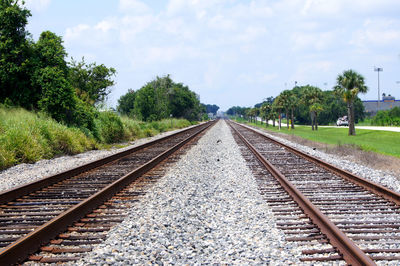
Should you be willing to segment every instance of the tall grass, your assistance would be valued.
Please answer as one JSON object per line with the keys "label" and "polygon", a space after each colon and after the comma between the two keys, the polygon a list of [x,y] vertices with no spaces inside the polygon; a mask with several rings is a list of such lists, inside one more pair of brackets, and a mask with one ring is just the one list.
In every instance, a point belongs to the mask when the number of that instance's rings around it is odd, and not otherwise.
{"label": "tall grass", "polygon": [[189,126],[192,124],[188,120],[180,119],[166,119],[159,121],[145,122],[131,119],[125,116],[120,118],[124,126],[124,135],[126,140],[132,140],[145,137],[150,137],[158,134],[164,132],[176,129],[184,128]]}
{"label": "tall grass", "polygon": [[51,158],[57,155],[64,154],[76,154],[96,147],[96,142],[92,139],[86,137],[84,133],[78,129],[74,128],[69,128],[56,122],[52,119],[43,114],[38,114],[32,113],[20,108],[14,108],[10,109],[0,107],[0,170],[12,165],[20,163],[31,163],[43,159]]}
{"label": "tall grass", "polygon": [[42,113],[36,113],[27,111],[21,108],[7,108],[0,105],[0,170],[4,169],[16,164],[23,163],[32,163],[42,159],[48,159],[60,155],[70,155],[80,153],[88,150],[109,147],[109,144],[133,140],[140,138],[153,136],[159,133],[170,130],[182,128],[192,125],[189,121],[181,119],[169,119],[147,123],[140,121],[133,120],[127,117],[120,117],[114,113],[110,112],[99,112],[95,121],[98,134],[92,134],[86,129],[71,128],[58,123],[48,116]]}

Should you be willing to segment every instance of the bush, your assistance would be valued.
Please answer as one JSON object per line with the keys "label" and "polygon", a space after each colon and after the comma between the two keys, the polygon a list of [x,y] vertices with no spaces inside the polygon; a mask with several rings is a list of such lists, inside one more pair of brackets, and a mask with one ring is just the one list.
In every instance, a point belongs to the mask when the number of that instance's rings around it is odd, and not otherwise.
{"label": "bush", "polygon": [[399,107],[395,107],[390,110],[384,111],[378,111],[376,115],[372,119],[371,123],[372,125],[381,126],[399,126],[400,124],[400,109]]}
{"label": "bush", "polygon": [[96,124],[100,134],[100,139],[101,141],[109,144],[111,143],[115,143],[123,140],[124,138],[124,129],[123,124],[119,116],[116,114],[110,111],[105,111],[107,112],[101,112],[97,114]]}
{"label": "bush", "polygon": [[77,102],[76,107],[74,111],[72,122],[71,124],[79,128],[88,136],[92,136],[96,138],[98,140],[100,139],[100,135],[99,130],[95,122],[95,118],[97,114],[97,112],[95,108],[91,106],[79,99],[77,99]]}
{"label": "bush", "polygon": [[94,139],[86,137],[84,133],[78,129],[74,128],[69,128],[66,126],[58,123],[43,113],[36,114],[20,108],[8,108],[0,107],[0,169],[6,168],[18,163],[32,163],[42,159],[48,159],[60,154],[75,154],[86,150],[95,148],[96,146]]}
{"label": "bush", "polygon": [[121,122],[122,121],[124,129],[124,139],[127,140],[133,140],[142,137],[142,131],[140,125],[140,123],[144,123],[134,120],[133,120],[125,116],[123,117],[121,117]]}

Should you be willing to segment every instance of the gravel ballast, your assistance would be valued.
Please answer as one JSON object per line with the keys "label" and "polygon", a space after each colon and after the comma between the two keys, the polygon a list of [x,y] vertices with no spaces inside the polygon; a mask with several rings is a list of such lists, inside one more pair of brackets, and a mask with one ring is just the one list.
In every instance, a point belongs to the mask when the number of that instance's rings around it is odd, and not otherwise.
{"label": "gravel ballast", "polygon": [[200,264],[219,263],[247,265],[256,263],[279,265],[298,264],[299,250],[295,244],[285,242],[283,233],[275,227],[275,220],[270,209],[260,195],[256,183],[239,150],[225,122],[221,121],[199,140],[198,145],[189,150],[175,166],[133,207],[125,221],[111,230],[106,241],[98,246],[80,263],[84,265],[91,264],[117,264],[121,265],[153,263],[162,264]]}

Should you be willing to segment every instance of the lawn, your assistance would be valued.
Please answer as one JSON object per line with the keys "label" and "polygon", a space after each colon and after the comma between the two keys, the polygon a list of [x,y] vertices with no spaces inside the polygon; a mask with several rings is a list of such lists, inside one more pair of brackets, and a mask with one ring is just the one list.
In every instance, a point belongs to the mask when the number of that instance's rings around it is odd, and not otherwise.
{"label": "lawn", "polygon": [[[398,132],[380,131],[376,130],[356,129],[356,136],[348,136],[348,127],[338,128],[319,127],[318,131],[312,131],[310,126],[302,126],[296,125],[294,130],[285,128],[283,126],[279,132],[277,125],[274,129],[271,125],[266,128],[265,123],[261,126],[259,122],[256,126],[272,131],[288,134],[296,135],[309,140],[317,142],[338,145],[349,144],[359,146],[362,150],[371,151],[400,158],[400,133]],[[255,125],[253,122],[251,125]]]}

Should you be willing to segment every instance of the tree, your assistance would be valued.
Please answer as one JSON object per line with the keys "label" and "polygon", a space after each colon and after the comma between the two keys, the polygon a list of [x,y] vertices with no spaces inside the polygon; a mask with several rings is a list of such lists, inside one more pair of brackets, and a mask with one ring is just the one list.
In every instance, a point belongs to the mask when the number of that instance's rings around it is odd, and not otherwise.
{"label": "tree", "polygon": [[260,115],[262,120],[264,118],[266,122],[266,126],[268,126],[268,121],[271,115],[271,113],[272,107],[270,103],[266,102],[260,107]]}
{"label": "tree", "polygon": [[158,120],[165,117],[165,113],[163,117],[161,113],[157,112],[156,99],[156,95],[155,90],[151,84],[147,84],[139,90],[136,93],[134,107],[134,113],[137,118],[141,120],[146,121]]}
{"label": "tree", "polygon": [[170,113],[175,117],[179,117],[184,118],[190,120],[196,120],[200,105],[199,99],[195,93],[189,90],[188,86],[182,86],[184,85],[179,83],[177,84],[173,84],[173,87],[169,91],[169,107]]}
{"label": "tree", "polygon": [[319,88],[312,86],[307,85],[304,90],[303,93],[302,97],[302,101],[309,109],[311,121],[312,130],[318,130],[318,124],[317,119],[318,113],[322,111],[323,109],[322,104],[321,106],[322,98],[322,92]]}
{"label": "tree", "polygon": [[131,89],[130,88],[126,94],[121,96],[118,101],[117,111],[122,114],[125,115],[129,116],[133,116],[134,112],[135,96],[135,91]]}
{"label": "tree", "polygon": [[291,121],[291,128],[294,128],[294,109],[296,105],[296,97],[295,97],[293,92],[289,90],[284,90],[279,96],[279,102],[280,104],[286,112],[287,124],[287,128],[289,128],[289,115],[290,113]]}
{"label": "tree", "polygon": [[134,100],[134,113],[137,118],[148,121],[159,120],[171,116],[185,118],[189,120],[196,120],[201,118],[202,108],[199,100],[199,96],[194,93],[186,86],[181,83],[175,83],[168,75],[164,77],[157,77],[154,81],[149,82],[135,93]]}
{"label": "tree", "polygon": [[40,109],[48,113],[55,119],[58,121],[63,121],[69,123],[71,123],[73,120],[72,114],[75,108],[76,102],[75,96],[72,88],[68,81],[65,78],[61,70],[57,68],[51,67],[46,67],[41,69],[37,77],[36,81],[42,88],[42,96],[38,103]]}
{"label": "tree", "polygon": [[281,114],[284,107],[283,106],[284,101],[283,100],[281,95],[278,95],[274,100],[273,104],[272,105],[274,112],[276,112],[278,116],[279,121],[278,123],[279,131],[281,128]]}
{"label": "tree", "polygon": [[209,104],[203,104],[206,109],[205,112],[208,113],[213,113],[215,116],[218,110],[219,110],[219,106],[218,106],[214,104],[213,105]]}
{"label": "tree", "polygon": [[95,63],[86,64],[83,57],[81,62],[77,62],[72,59],[70,66],[69,75],[69,79],[76,92],[77,96],[82,100],[90,105],[94,105],[104,101],[111,91],[110,88],[115,84],[112,78],[116,73],[116,71],[113,67],[108,68],[102,64],[98,65]]}
{"label": "tree", "polygon": [[25,28],[31,15],[30,11],[23,7],[18,0],[1,0],[0,3],[0,102],[4,102],[7,98],[15,104],[30,108],[32,101],[30,87],[30,71],[31,43],[30,36]]}
{"label": "tree", "polygon": [[335,90],[338,94],[342,96],[347,105],[347,110],[349,122],[349,135],[356,135],[355,128],[354,101],[359,93],[365,93],[368,91],[368,87],[365,85],[363,76],[352,70],[348,70],[343,72],[343,74],[339,74],[337,78],[337,85],[335,86]]}
{"label": "tree", "polygon": [[32,76],[31,82],[33,91],[35,91],[32,101],[43,111],[49,113],[52,117],[58,121],[62,121],[68,124],[74,124],[76,118],[73,114],[75,110],[77,101],[74,91],[68,79],[68,67],[65,59],[67,54],[63,46],[63,42],[61,37],[49,31],[46,31],[41,33],[39,40],[33,45],[34,51],[34,56],[32,60],[35,67]]}

